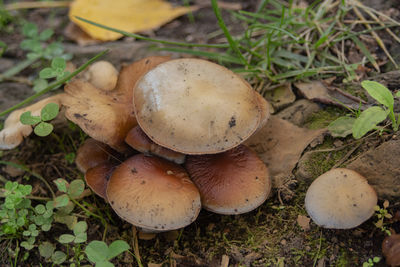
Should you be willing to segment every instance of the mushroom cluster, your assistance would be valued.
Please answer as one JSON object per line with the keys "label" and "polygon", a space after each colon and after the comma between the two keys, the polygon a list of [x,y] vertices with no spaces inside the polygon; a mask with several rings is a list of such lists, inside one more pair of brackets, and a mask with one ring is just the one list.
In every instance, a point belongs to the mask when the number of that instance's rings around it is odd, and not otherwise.
{"label": "mushroom cluster", "polygon": [[[271,184],[268,169],[259,157],[242,143],[265,124],[269,117],[269,104],[245,80],[222,66],[205,60],[189,58],[171,60],[167,57],[149,57],[125,67],[119,72],[108,62],[97,62],[79,79],[75,79],[66,85],[63,93],[53,97],[64,109],[66,118],[75,123],[93,139],[86,140],[77,152],[76,164],[85,175],[85,179],[89,187],[108,202],[120,217],[145,231],[157,232],[181,228],[194,221],[202,207],[213,212],[223,214],[239,214],[251,211],[262,204],[270,194]],[[10,119],[1,134],[0,147],[15,147],[30,133],[32,129],[19,128],[12,130]],[[3,143],[11,139],[11,133],[17,136],[9,146]],[[18,118],[21,111],[15,111],[10,118]],[[34,105],[23,110],[35,111],[38,107]]]}
{"label": "mushroom cluster", "polygon": [[[121,82],[123,71],[117,81],[117,89],[110,90],[99,90],[93,85],[81,84],[91,92],[98,90],[96,94],[104,98],[103,105],[112,95],[115,105],[128,104],[127,97],[131,96],[133,100],[131,105],[136,123],[128,123],[130,129],[123,125],[123,133],[114,134],[104,139],[98,129],[93,136],[93,125],[101,125],[92,119],[87,119],[90,110],[83,114],[76,107],[80,105],[71,96],[65,105],[71,121],[83,124],[89,135],[98,140],[88,139],[78,151],[76,163],[85,174],[85,179],[89,187],[97,194],[107,200],[120,217],[147,232],[165,231],[184,227],[196,219],[201,207],[218,214],[239,214],[251,211],[261,205],[268,197],[271,187],[271,183],[267,167],[256,154],[247,147],[241,144],[268,120],[269,114],[268,104],[263,97],[254,91],[246,81],[227,69],[211,62],[198,59],[155,60],[146,59],[148,71],[139,75],[128,83]],[[112,92],[118,89],[118,84],[131,84],[133,91],[129,94]],[[128,158],[124,162],[114,149],[127,154]],[[124,146],[126,144],[139,153],[132,156]],[[85,102],[94,106],[93,98],[86,97]],[[70,88],[78,85],[67,85],[66,92],[71,92]],[[97,114],[91,114],[90,118],[95,118]]]}

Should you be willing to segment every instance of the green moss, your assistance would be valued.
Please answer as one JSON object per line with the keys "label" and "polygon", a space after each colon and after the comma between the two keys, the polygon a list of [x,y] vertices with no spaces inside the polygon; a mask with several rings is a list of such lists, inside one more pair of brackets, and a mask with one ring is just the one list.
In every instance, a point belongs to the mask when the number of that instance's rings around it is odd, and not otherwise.
{"label": "green moss", "polygon": [[[328,171],[348,152],[351,147],[339,150],[335,150],[324,152],[313,152],[309,157],[309,158],[305,164],[307,172],[309,172],[313,177],[317,177],[324,173]],[[318,150],[329,149],[333,147],[333,143],[334,139],[332,138],[326,138],[325,142],[315,149]]]}
{"label": "green moss", "polygon": [[333,121],[339,117],[344,115],[346,112],[342,109],[338,107],[328,107],[324,109],[313,114],[307,119],[304,126],[310,129],[318,129],[328,127],[329,123]]}

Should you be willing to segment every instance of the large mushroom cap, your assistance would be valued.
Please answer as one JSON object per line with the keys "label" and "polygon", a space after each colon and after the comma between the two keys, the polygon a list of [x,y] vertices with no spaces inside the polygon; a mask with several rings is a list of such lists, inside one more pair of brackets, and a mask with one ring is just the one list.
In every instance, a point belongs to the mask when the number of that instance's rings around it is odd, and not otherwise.
{"label": "large mushroom cap", "polygon": [[219,154],[205,155],[188,156],[185,165],[191,178],[199,189],[203,207],[206,209],[219,214],[239,214],[251,211],[263,203],[268,197],[271,187],[271,183],[268,171],[265,165],[252,150],[241,144],[240,146]]}
{"label": "large mushroom cap", "polygon": [[198,190],[189,178],[185,170],[177,164],[155,157],[149,157],[142,154],[138,154],[128,159],[115,169],[108,183],[107,190],[107,198],[112,207],[119,216],[132,224],[149,230],[158,231],[166,231],[181,228],[193,222],[197,217],[201,207],[200,196]]}
{"label": "large mushroom cap", "polygon": [[337,168],[329,171],[316,178],[309,188],[306,194],[305,203],[306,210],[315,223],[324,228],[343,229],[347,229],[356,227],[371,217],[374,212],[374,207],[377,203],[377,196],[374,190],[363,176],[352,170],[341,168]]}
{"label": "large mushroom cap", "polygon": [[205,60],[188,58],[172,60],[160,64],[145,74],[137,83],[134,90],[134,109],[139,124],[143,131],[156,143],[176,151],[187,154],[209,154],[223,152],[240,144],[256,130],[260,122],[261,114],[255,94],[249,84],[231,71],[219,65]]}

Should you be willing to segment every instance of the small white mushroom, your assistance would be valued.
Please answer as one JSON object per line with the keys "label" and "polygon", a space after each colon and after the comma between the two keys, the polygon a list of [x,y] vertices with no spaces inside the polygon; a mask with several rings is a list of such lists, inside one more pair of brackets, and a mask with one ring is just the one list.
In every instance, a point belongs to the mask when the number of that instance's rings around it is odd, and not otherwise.
{"label": "small white mushroom", "polygon": [[377,204],[377,196],[375,191],[368,183],[366,179],[355,171],[343,168],[337,168],[329,171],[318,177],[311,185],[306,193],[305,204],[306,209],[309,215],[316,224],[324,228],[339,229],[348,229],[356,227],[370,218],[374,213],[374,208]]}
{"label": "small white mushroom", "polygon": [[99,61],[92,64],[85,73],[85,77],[87,80],[89,82],[97,88],[105,91],[109,91],[113,90],[116,86],[118,78],[118,72],[114,66],[110,62],[106,61]]}

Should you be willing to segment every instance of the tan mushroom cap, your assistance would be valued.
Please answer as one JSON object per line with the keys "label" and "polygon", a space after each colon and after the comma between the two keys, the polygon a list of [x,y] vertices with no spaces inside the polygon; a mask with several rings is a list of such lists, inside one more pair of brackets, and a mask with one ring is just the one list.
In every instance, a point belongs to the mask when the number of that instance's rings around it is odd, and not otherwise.
{"label": "tan mushroom cap", "polygon": [[164,231],[176,229],[184,227],[191,223],[196,219],[201,208],[200,196],[197,188],[189,178],[187,172],[180,166],[172,162],[156,157],[151,157],[140,154],[130,158],[117,167],[114,171],[108,183],[107,190],[107,198],[112,207],[121,218],[136,226],[153,231]]}
{"label": "tan mushroom cap", "polygon": [[140,126],[137,125],[129,131],[125,139],[125,142],[137,151],[148,154],[152,154],[174,162],[178,164],[182,164],[185,159],[185,154],[180,153],[166,148],[159,145],[155,143],[141,130]]}
{"label": "tan mushroom cap", "polygon": [[107,200],[106,191],[107,185],[112,173],[116,166],[116,164],[109,162],[103,162],[87,170],[85,174],[85,180],[87,184],[92,190],[94,192],[98,195],[106,200]]}
{"label": "tan mushroom cap", "polygon": [[267,198],[270,192],[271,186],[271,182],[267,168],[255,153],[244,145],[241,145],[223,153],[208,155],[187,156],[185,166],[191,178],[198,188],[200,192],[203,207],[208,210],[216,213],[229,215],[232,214],[239,214],[251,211],[261,205]]}
{"label": "tan mushroom cap", "polygon": [[98,165],[102,163],[107,162],[112,158],[118,156],[116,152],[106,145],[91,138],[87,138],[77,151],[75,161],[77,167],[81,172],[86,173],[87,170]]}
{"label": "tan mushroom cap", "polygon": [[18,146],[22,142],[24,138],[28,136],[32,133],[33,129],[31,125],[25,125],[20,122],[20,117],[25,111],[30,111],[32,116],[40,116],[41,111],[44,106],[50,103],[60,104],[65,95],[63,94],[58,94],[44,99],[27,107],[13,111],[7,118],[4,123],[4,128],[0,132],[0,149],[4,150],[7,149],[12,149]]}
{"label": "tan mushroom cap", "polygon": [[172,60],[162,63],[145,74],[137,83],[134,90],[134,109],[139,124],[144,132],[156,143],[173,150],[186,154],[210,154],[225,151],[240,144],[256,130],[260,122],[261,114],[255,94],[249,84],[231,71],[219,65],[205,60],[188,58]]}
{"label": "tan mushroom cap", "polygon": [[377,196],[375,191],[368,183],[366,179],[355,171],[343,168],[337,168],[329,171],[323,174],[313,181],[306,194],[305,203],[306,210],[314,222],[321,227],[335,229],[348,229],[356,227],[371,217],[374,213],[374,208],[377,204]]}
{"label": "tan mushroom cap", "polygon": [[118,76],[118,72],[114,66],[110,62],[106,61],[98,61],[89,66],[87,71],[84,75],[87,80],[97,88],[102,90],[109,91],[114,89],[117,83]]}
{"label": "tan mushroom cap", "polygon": [[270,105],[266,99],[259,93],[255,91],[256,98],[261,112],[261,118],[260,123],[257,129],[260,129],[265,126],[268,121],[268,120],[270,117]]}

